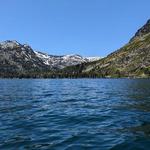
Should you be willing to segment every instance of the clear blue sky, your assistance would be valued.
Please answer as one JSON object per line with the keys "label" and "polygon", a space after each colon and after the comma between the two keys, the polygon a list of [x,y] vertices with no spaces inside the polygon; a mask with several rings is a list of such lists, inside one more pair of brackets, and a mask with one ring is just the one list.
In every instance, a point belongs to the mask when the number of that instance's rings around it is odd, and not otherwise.
{"label": "clear blue sky", "polygon": [[0,41],[11,40],[16,40],[22,43],[28,43],[32,48],[46,52],[50,54],[62,55],[63,54],[71,54],[73,53],[80,54],[84,56],[105,56],[111,52],[119,48],[126,43],[133,36],[137,29],[143,25],[150,17],[150,0],[0,0]]}

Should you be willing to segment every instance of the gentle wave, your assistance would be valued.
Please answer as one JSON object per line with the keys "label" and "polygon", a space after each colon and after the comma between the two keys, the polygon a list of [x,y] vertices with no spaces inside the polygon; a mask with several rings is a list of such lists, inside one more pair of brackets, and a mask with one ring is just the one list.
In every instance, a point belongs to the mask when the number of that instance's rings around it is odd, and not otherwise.
{"label": "gentle wave", "polygon": [[51,149],[69,149],[89,149],[104,150],[113,149],[117,150],[130,149],[143,149],[148,150],[150,146],[150,80],[146,79],[141,79],[137,80],[131,79],[83,79],[71,80],[67,79],[59,80],[31,80],[33,79],[25,80],[19,80],[0,80],[0,149]]}

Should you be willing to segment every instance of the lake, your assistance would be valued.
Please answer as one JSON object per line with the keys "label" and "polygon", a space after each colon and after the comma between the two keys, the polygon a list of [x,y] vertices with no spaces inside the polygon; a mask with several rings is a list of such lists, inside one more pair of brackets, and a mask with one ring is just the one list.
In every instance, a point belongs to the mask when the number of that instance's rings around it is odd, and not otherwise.
{"label": "lake", "polygon": [[1,79],[0,82],[0,149],[3,150],[48,150],[108,150],[110,149],[115,150],[149,150],[150,146],[150,79],[21,79],[23,80],[15,79]]}

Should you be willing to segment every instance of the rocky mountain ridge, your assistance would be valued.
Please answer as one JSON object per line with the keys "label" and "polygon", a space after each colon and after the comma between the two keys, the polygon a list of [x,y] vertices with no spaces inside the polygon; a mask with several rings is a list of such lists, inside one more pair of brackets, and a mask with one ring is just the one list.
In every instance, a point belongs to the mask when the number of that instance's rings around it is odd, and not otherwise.
{"label": "rocky mountain ridge", "polygon": [[48,55],[48,54],[36,51],[34,51],[38,58],[42,59],[45,64],[54,68],[61,69],[65,68],[66,67],[75,65],[83,63],[92,62],[98,60],[102,59],[100,58],[102,57],[83,57],[80,55],[76,54],[66,55],[60,56],[52,55]]}
{"label": "rocky mountain ridge", "polygon": [[26,45],[22,45],[16,41],[5,41],[0,43],[0,74],[14,73],[22,73],[31,72],[37,70],[41,70],[46,69],[46,67],[44,63],[39,59],[33,51],[31,47],[25,44]]}
{"label": "rocky mountain ridge", "polygon": [[145,35],[150,33],[150,19],[149,19],[144,26],[139,29],[131,39],[129,42],[131,42],[135,40],[136,39],[141,38]]}
{"label": "rocky mountain ridge", "polygon": [[[42,73],[43,72],[52,72],[66,67],[69,66],[77,65],[78,64],[90,62],[96,59],[96,58],[91,59],[85,58],[79,55],[68,55],[60,56],[50,55],[40,52],[38,52],[32,49],[29,45],[25,44],[21,44],[16,41],[7,40],[9,41],[0,42],[0,76],[4,76],[8,74],[10,75],[11,74],[12,76],[16,74],[29,74],[38,72]],[[100,59],[98,56],[97,59]]]}
{"label": "rocky mountain ridge", "polygon": [[118,50],[112,53],[106,57],[98,61],[91,63],[84,64],[80,66],[76,67],[74,67],[74,70],[70,69],[69,73],[75,74],[80,74],[81,76],[104,77],[129,77],[136,78],[134,77],[146,78],[150,77],[150,20],[148,20],[146,24],[137,31],[134,37],[132,37],[130,41],[124,46]]}

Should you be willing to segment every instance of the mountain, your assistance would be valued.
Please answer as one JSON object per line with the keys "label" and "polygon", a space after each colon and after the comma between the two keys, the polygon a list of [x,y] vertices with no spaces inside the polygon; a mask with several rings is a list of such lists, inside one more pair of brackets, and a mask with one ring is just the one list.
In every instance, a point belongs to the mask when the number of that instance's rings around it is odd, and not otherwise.
{"label": "mountain", "polygon": [[69,74],[82,77],[134,77],[140,77],[145,78],[150,77],[150,20],[148,20],[146,24],[136,32],[136,34],[131,39],[128,43],[118,50],[112,53],[106,57],[100,60],[95,62],[78,65],[71,68],[70,67],[66,68],[65,68],[64,72],[68,71],[68,75]]}
{"label": "mountain", "polygon": [[[16,41],[12,41],[8,40],[0,43],[0,77],[10,77],[27,76],[32,77],[33,75],[36,77],[42,76],[42,74],[49,74],[55,72],[60,69],[64,68],[68,66],[71,66],[83,63],[86,63],[95,60],[96,58],[90,59],[82,57],[83,56],[77,55],[70,55],[58,56],[50,55],[40,52],[38,52],[32,49],[29,45],[25,44],[21,44]],[[99,58],[97,58],[97,59],[101,59]]]}
{"label": "mountain", "polygon": [[134,40],[144,36],[145,35],[150,33],[150,18],[145,25],[137,31],[135,35],[130,41],[130,42],[134,41]]}
{"label": "mountain", "polygon": [[42,60],[38,58],[30,46],[26,45],[27,44],[22,45],[16,41],[6,41],[0,43],[0,76],[7,76],[13,75],[24,74],[35,71],[41,71],[47,69],[47,68],[43,62],[42,61]]}
{"label": "mountain", "polygon": [[53,68],[61,69],[66,67],[76,65],[78,64],[85,63],[101,59],[100,57],[83,57],[79,55],[75,54],[69,55],[57,56],[53,55],[49,55],[41,52],[35,51],[34,51],[38,58],[41,59],[42,59],[43,62],[47,65],[52,67]]}
{"label": "mountain", "polygon": [[121,48],[114,52],[110,54],[106,57],[101,59],[96,57],[97,58],[91,58],[86,57],[86,58],[79,55],[70,55],[58,56],[50,55],[40,52],[34,50],[29,46],[25,44],[21,44],[16,41],[7,41],[0,43],[0,77],[43,77],[56,78],[69,77],[73,78],[82,77],[119,77],[146,78],[150,77],[150,20],[148,20],[146,24],[137,31],[134,36],[130,39],[128,43]]}

